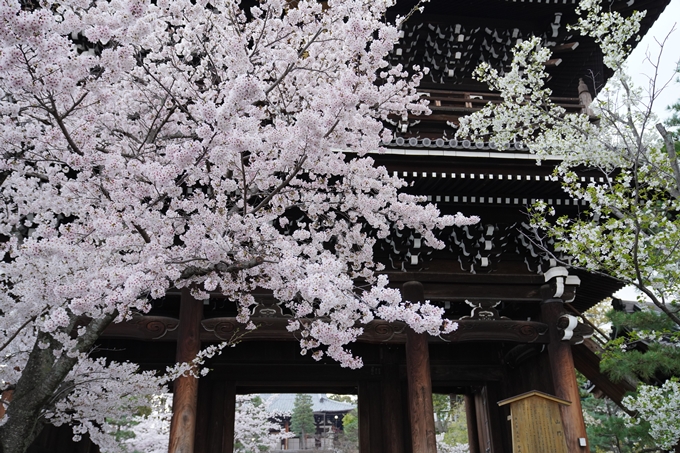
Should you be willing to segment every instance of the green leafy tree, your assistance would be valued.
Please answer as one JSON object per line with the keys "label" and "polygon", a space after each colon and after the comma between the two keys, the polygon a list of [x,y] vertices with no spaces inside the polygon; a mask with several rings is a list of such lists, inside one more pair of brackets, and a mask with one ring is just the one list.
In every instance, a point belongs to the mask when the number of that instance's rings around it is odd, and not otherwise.
{"label": "green leafy tree", "polygon": [[342,418],[342,429],[345,441],[348,444],[357,447],[354,449],[358,450],[359,442],[359,415],[356,408],[345,414]]}
{"label": "green leafy tree", "polygon": [[290,429],[300,437],[303,448],[306,449],[306,438],[307,434],[314,433],[315,429],[315,423],[312,405],[312,399],[311,395],[305,394],[297,394],[294,402],[294,406],[291,418],[291,424]]}
{"label": "green leafy tree", "polygon": [[432,394],[434,415],[435,423],[435,427],[438,434],[447,431],[451,415],[451,403],[450,396],[446,394]]}
{"label": "green leafy tree", "polygon": [[447,394],[433,394],[433,408],[438,441],[437,442],[438,450],[447,451],[457,451],[456,448],[461,449],[468,443],[467,430],[467,424],[464,399],[463,395]]}
{"label": "green leafy tree", "polygon": [[443,438],[444,442],[452,446],[463,445],[468,443],[467,421],[466,416],[464,399],[462,395],[456,395],[451,398],[451,404],[450,419]]}
{"label": "green leafy tree", "polygon": [[343,402],[352,404],[356,404],[357,400],[357,396],[355,395],[343,394],[330,394],[329,393],[328,398],[335,401]]}

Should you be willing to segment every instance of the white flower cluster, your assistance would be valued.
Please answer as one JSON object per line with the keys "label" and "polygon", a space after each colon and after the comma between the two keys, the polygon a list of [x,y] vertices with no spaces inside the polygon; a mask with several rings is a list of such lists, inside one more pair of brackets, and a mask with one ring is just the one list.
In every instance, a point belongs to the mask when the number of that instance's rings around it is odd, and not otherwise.
{"label": "white flower cluster", "polygon": [[141,453],[166,453],[168,450],[170,426],[172,411],[172,394],[167,393],[153,396],[150,400],[151,414],[131,417],[132,425],[129,429],[134,433],[134,437],[124,440],[124,446],[130,451],[137,451]]}
{"label": "white flower cluster", "polygon": [[643,420],[649,422],[651,426],[650,434],[661,448],[672,449],[680,440],[680,382],[676,379],[667,380],[661,387],[639,384],[636,396],[627,396],[621,401],[628,409],[637,413],[636,418],[628,418],[628,424],[635,424]]}
{"label": "white flower cluster", "polygon": [[577,24],[569,28],[596,39],[602,51],[604,64],[615,70],[621,68],[631,49],[629,43],[632,39],[639,40],[640,21],[645,17],[647,11],[636,11],[629,17],[623,17],[618,11],[603,11],[602,2],[598,0],[581,0],[576,10],[578,14],[585,13],[585,17],[579,18]]}
{"label": "white flower cluster", "polygon": [[74,435],[74,440],[79,441],[82,435],[87,433],[92,441],[104,451],[112,453],[122,451],[122,447],[112,435],[113,428],[110,424],[110,420],[120,419],[129,415],[160,391],[167,390],[153,372],[139,372],[137,365],[129,363],[106,363],[105,359],[93,360],[83,357],[65,381],[50,408],[42,415],[48,422],[58,426],[65,424],[71,425]]}

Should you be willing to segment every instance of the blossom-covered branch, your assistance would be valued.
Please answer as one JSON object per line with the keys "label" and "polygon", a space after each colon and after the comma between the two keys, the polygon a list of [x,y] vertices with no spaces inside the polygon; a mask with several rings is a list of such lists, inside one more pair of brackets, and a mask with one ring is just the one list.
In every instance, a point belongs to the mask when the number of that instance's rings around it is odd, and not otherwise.
{"label": "blossom-covered branch", "polygon": [[[108,364],[87,358],[88,351],[109,322],[118,322],[150,309],[152,300],[162,298],[170,288],[191,287],[197,297],[217,292],[238,305],[238,320],[247,326],[256,288],[268,289],[300,320],[314,320],[303,348],[334,358],[346,366],[362,365],[345,347],[361,333],[360,325],[378,316],[405,321],[422,331],[437,333],[455,328],[441,319],[442,312],[434,307],[409,305],[375,273],[382,267],[372,259],[375,241],[388,235],[393,227],[415,229],[433,248],[442,246],[432,231],[449,225],[476,222],[475,218],[443,216],[421,198],[400,193],[405,184],[367,157],[390,138],[384,119],[428,112],[416,91],[422,73],[386,61],[399,35],[398,26],[384,19],[392,0],[263,1],[247,8],[235,0],[207,1],[180,0],[44,1],[36,4],[9,0],[0,3],[0,174],[0,251],[0,341],[9,360],[0,370],[2,386],[15,385],[15,394],[0,427],[0,442],[4,453],[23,452],[45,423],[78,423],[99,442],[102,438],[99,407],[90,383],[105,380],[80,379],[79,374],[112,371],[106,389],[112,400],[128,386],[142,385],[138,379],[112,370],[130,370],[126,364]],[[163,381],[145,380],[158,387]],[[89,324],[75,327],[84,318]]]}

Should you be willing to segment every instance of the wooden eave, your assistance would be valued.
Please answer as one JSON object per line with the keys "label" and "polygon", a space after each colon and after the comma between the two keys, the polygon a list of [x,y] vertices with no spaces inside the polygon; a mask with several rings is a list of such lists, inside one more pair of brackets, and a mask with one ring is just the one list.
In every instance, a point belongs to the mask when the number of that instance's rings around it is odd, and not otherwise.
{"label": "wooden eave", "polygon": [[[421,86],[431,88],[456,86],[464,90],[478,91],[484,85],[473,80],[471,74],[475,67],[484,60],[500,70],[510,63],[510,50],[518,38],[527,40],[530,35],[540,36],[551,47],[563,50],[565,45],[578,41],[579,45],[573,50],[560,52],[556,57],[562,60],[560,65],[549,69],[550,78],[548,85],[556,96],[570,97],[577,94],[577,87],[580,77],[590,84],[591,92],[595,92],[592,81],[587,79],[594,77],[596,86],[602,86],[613,73],[602,64],[602,56],[598,46],[590,38],[581,36],[567,29],[566,25],[575,23],[577,19],[575,12],[577,0],[460,0],[455,2],[444,0],[433,0],[426,5],[424,13],[413,15],[404,26],[405,35],[399,45],[404,49],[400,55],[393,54],[393,64],[401,63],[407,68],[417,65],[433,68],[430,76],[423,79]],[[646,10],[647,14],[641,24],[641,35],[645,34],[667,5],[670,0],[615,0],[609,7],[627,16],[636,10]],[[433,49],[441,49],[450,37],[446,33],[454,34],[453,29],[442,28],[456,25],[462,26],[455,37],[462,35],[463,41],[450,42],[445,53],[451,48],[461,52],[461,56],[443,58],[442,54],[434,55]],[[391,16],[407,14],[416,4],[417,0],[400,1],[392,9]],[[420,23],[429,24],[436,30],[440,30],[436,37],[422,28],[418,28]],[[455,68],[454,74],[448,78],[445,74],[450,67]],[[436,68],[443,66],[448,69],[442,72]]]}

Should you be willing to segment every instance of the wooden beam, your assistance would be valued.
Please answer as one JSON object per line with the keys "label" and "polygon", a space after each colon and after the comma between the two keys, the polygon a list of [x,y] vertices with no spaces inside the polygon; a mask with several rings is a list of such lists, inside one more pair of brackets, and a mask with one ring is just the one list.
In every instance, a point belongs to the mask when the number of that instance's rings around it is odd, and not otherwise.
{"label": "wooden beam", "polygon": [[614,382],[605,374],[600,369],[600,357],[593,352],[586,343],[592,342],[592,339],[586,339],[584,343],[571,346],[574,362],[577,369],[600,390],[623,410],[628,412],[631,416],[633,413],[622,405],[621,401],[627,392],[635,392],[636,386],[628,379],[624,379],[619,382]]}
{"label": "wooden beam", "polygon": [[[406,356],[409,403],[411,427],[412,447],[412,453],[437,453],[436,444],[432,396],[432,386],[430,374],[430,366],[427,333],[420,334],[407,327]],[[403,285],[402,292],[403,299],[412,302],[424,302],[423,285],[418,282],[408,282]]]}
{"label": "wooden beam", "polygon": [[[590,451],[587,442],[587,435],[583,416],[571,347],[568,341],[562,341],[562,333],[556,325],[560,317],[565,314],[562,300],[550,297],[554,290],[548,284],[541,288],[545,298],[541,306],[542,321],[549,325],[550,342],[548,346],[548,354],[556,397],[572,402],[570,406],[560,406],[560,410],[567,443],[567,448],[570,453],[586,452]],[[579,445],[582,438],[585,446]]]}
{"label": "wooden beam", "polygon": [[[428,336],[427,341],[431,343],[439,343],[489,341],[523,343],[548,343],[547,325],[536,321],[502,320],[483,320],[466,319],[458,321],[459,329],[439,337]],[[105,331],[103,337],[109,339],[135,339],[151,341],[177,341],[179,335],[178,320],[173,318],[153,316],[141,316],[132,320],[114,324]],[[375,320],[364,326],[364,333],[358,337],[358,342],[382,344],[405,344],[407,335],[404,331],[404,323],[390,323],[379,320]],[[285,329],[289,321],[285,318],[254,318],[253,322],[259,327],[242,337],[241,341],[245,342],[259,340],[284,340],[295,341],[295,335]],[[235,333],[240,333],[243,328],[234,317],[217,317],[201,321],[200,338],[203,342],[229,341]],[[171,330],[167,330],[168,326],[176,326]],[[158,332],[163,332],[162,337]]]}
{"label": "wooden beam", "polygon": [[[170,431],[169,453],[194,453],[194,448],[198,390],[198,379],[191,376],[182,376],[175,380],[173,388],[173,412]],[[203,302],[192,298],[189,288],[182,289],[180,308],[180,313],[177,352],[176,358],[178,362],[191,362],[200,350],[200,323],[203,313]]]}
{"label": "wooden beam", "polygon": [[579,45],[579,41],[574,41],[576,42],[572,42],[559,45],[556,46],[551,48],[552,52],[555,53],[569,52],[575,50]]}

